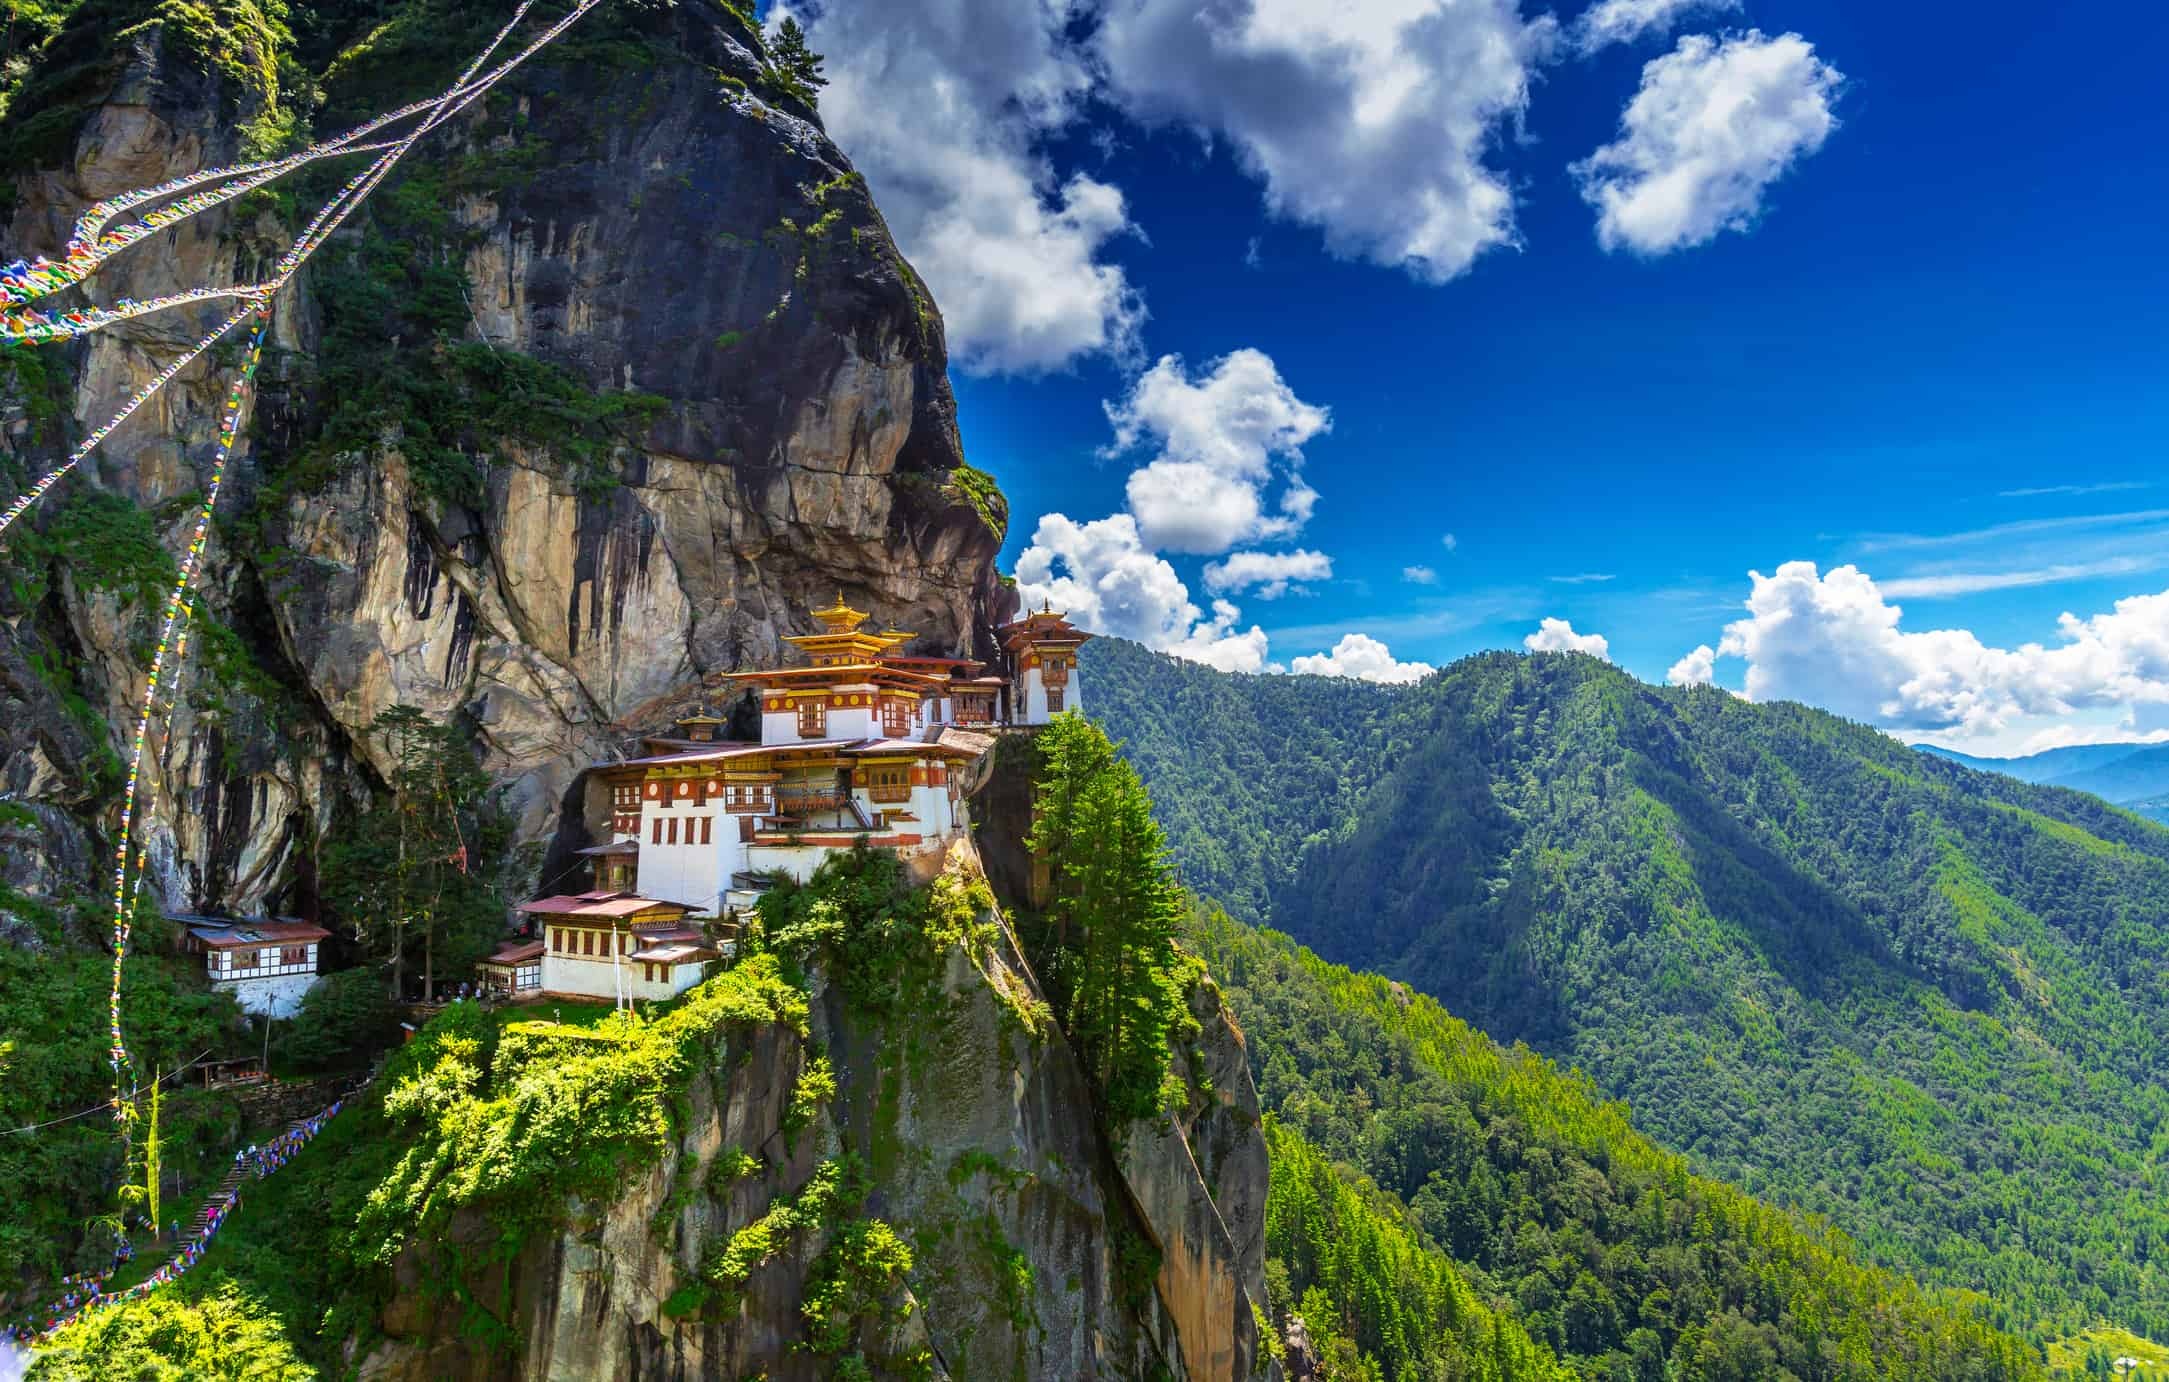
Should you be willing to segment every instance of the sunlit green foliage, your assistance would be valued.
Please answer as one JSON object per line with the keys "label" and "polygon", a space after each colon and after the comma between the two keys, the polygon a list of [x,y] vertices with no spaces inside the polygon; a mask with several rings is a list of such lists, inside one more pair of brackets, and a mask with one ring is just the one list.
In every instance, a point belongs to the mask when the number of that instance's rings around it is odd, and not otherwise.
{"label": "sunlit green foliage", "polygon": [[1300,1317],[1317,1354],[1342,1372],[1383,1378],[1566,1379],[1573,1376],[1544,1345],[1532,1341],[1508,1306],[1495,1306],[1480,1298],[1454,1263],[1407,1222],[1407,1210],[1361,1176],[1330,1163],[1293,1130],[1268,1119],[1266,1133],[1273,1172],[1266,1214],[1269,1291],[1280,1291],[1275,1313]]}
{"label": "sunlit green foliage", "polygon": [[817,962],[859,1011],[879,1019],[916,1013],[938,985],[951,947],[959,946],[978,964],[999,935],[994,896],[982,877],[955,859],[925,888],[914,888],[894,853],[861,847],[826,859],[806,885],[779,876],[756,904],[758,928],[750,943],[773,950],[800,965]]}
{"label": "sunlit green foliage", "polygon": [[[508,1350],[514,1339],[509,1300],[470,1297],[471,1281],[515,1257],[531,1235],[565,1222],[576,1196],[606,1197],[667,1153],[688,1083],[730,1060],[731,1044],[776,1023],[804,1034],[805,995],[782,978],[776,958],[761,955],[707,980],[654,1020],[605,1013],[586,1027],[540,1022],[500,1024],[473,1003],[454,1004],[392,1056],[382,1077],[275,1176],[253,1188],[194,1271],[148,1296],[146,1319],[162,1321],[157,1339],[184,1340],[216,1328],[222,1301],[238,1291],[250,1317],[276,1320],[291,1347],[316,1367],[343,1374],[340,1349],[349,1339],[368,1341],[394,1288],[393,1262],[410,1251],[422,1294],[465,1302],[449,1323],[485,1349]],[[81,1351],[86,1376],[121,1375],[96,1370],[137,1354],[93,1352],[87,1339]],[[153,1350],[181,1375],[189,1375],[183,1353]],[[125,1337],[99,1335],[97,1348],[134,1349]]]}
{"label": "sunlit green foliage", "polygon": [[1005,538],[1009,519],[1009,503],[992,475],[969,464],[960,464],[950,473],[945,483],[949,492],[974,509],[996,539]]}
{"label": "sunlit green foliage", "polygon": [[295,1352],[278,1319],[260,1301],[229,1283],[207,1297],[189,1302],[161,1292],[92,1315],[62,1331],[48,1347],[36,1353],[26,1376],[32,1382],[106,1382],[121,1378],[158,1382],[198,1379],[212,1382],[309,1382],[320,1375]]}
{"label": "sunlit green foliage", "polygon": [[356,1226],[355,1257],[385,1267],[408,1242],[431,1243],[453,1210],[483,1204],[513,1250],[521,1230],[557,1221],[569,1194],[605,1195],[621,1184],[623,1171],[658,1160],[670,1137],[670,1099],[727,1029],[779,1023],[804,1032],[805,996],[783,980],[773,957],[755,957],[693,989],[682,1003],[651,1023],[630,1015],[611,1018],[593,1029],[593,1040],[551,1045],[545,1059],[495,1061],[497,1028],[474,1004],[456,1004],[397,1055],[385,1078],[384,1117],[410,1143],[397,1168],[369,1197]]}

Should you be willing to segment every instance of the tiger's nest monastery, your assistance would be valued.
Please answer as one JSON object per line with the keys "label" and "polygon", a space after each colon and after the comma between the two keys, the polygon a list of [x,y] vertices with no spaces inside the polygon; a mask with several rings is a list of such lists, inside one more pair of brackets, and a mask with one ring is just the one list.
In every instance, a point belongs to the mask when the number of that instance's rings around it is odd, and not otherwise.
{"label": "tiger's nest monastery", "polygon": [[998,732],[1042,726],[1062,711],[1081,709],[1077,649],[1090,637],[1051,609],[1031,614],[999,630],[1010,676],[988,675],[976,660],[902,655],[916,634],[865,630],[868,616],[839,600],[812,613],[823,631],[787,639],[803,656],[800,666],[729,674],[723,682],[758,697],[759,742],[719,740],[723,719],[703,712],[679,719],[677,736],[646,739],[644,756],[593,768],[610,793],[610,840],[588,849],[596,885],[589,892],[536,899],[520,908],[541,927],[540,993],[573,997],[661,999],[689,989],[730,943],[711,939],[708,917],[727,930],[778,875],[805,882],[826,857],[861,845],[932,863],[966,830],[959,771],[989,750]]}

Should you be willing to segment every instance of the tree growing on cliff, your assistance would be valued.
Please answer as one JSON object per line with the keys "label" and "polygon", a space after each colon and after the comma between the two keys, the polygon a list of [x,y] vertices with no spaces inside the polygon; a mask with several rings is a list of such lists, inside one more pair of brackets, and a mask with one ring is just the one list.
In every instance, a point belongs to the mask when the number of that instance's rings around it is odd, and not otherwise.
{"label": "tree growing on cliff", "polygon": [[810,106],[817,105],[819,89],[829,83],[822,71],[824,55],[812,51],[802,28],[793,17],[786,16],[768,42],[769,60],[767,75],[772,83]]}
{"label": "tree growing on cliff", "polygon": [[1058,716],[1039,736],[1040,767],[1036,782],[1035,821],[1026,843],[1048,864],[1050,894],[1044,933],[1044,961],[1034,960],[1055,991],[1056,1005],[1111,1121],[1119,1124],[1158,1113],[1166,1107],[1172,1036],[1190,1022],[1186,994],[1197,964],[1175,944],[1187,904],[1168,862],[1165,841],[1140,778],[1096,725],[1074,712]]}
{"label": "tree growing on cliff", "polygon": [[439,975],[463,973],[501,932],[505,913],[495,875],[511,833],[496,790],[460,734],[405,705],[386,710],[371,726],[392,760],[388,796],[336,831],[323,850],[326,902],[370,953],[388,964],[390,994],[402,997],[409,963],[419,961],[423,997],[432,999]]}

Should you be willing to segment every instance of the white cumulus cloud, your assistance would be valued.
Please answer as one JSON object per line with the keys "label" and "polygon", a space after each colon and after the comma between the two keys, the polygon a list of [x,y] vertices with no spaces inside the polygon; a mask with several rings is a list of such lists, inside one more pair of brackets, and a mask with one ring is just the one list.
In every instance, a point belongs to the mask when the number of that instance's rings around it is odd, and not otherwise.
{"label": "white cumulus cloud", "polygon": [[1667,33],[1686,17],[1699,13],[1739,10],[1741,0],[1596,0],[1571,27],[1574,45],[1587,54],[1612,44],[1635,42],[1647,35]]}
{"label": "white cumulus cloud", "polygon": [[1268,640],[1263,630],[1254,624],[1246,631],[1235,628],[1241,614],[1236,606],[1225,600],[1214,600],[1212,617],[1195,625],[1185,637],[1164,647],[1163,651],[1228,672],[1252,673],[1283,670],[1266,660]]}
{"label": "white cumulus cloud", "polygon": [[1332,576],[1332,558],[1321,552],[1299,549],[1286,552],[1243,551],[1234,553],[1222,561],[1208,564],[1204,569],[1205,586],[1216,593],[1239,593],[1250,591],[1261,599],[1275,599],[1285,594],[1299,582],[1325,580]]}
{"label": "white cumulus cloud", "polygon": [[1107,0],[1095,41],[1112,101],[1136,119],[1181,125],[1228,147],[1262,186],[1271,212],[1321,229],[1329,252],[1402,268],[1426,283],[1452,280],[1488,249],[1516,244],[1513,191],[1485,156],[1527,109],[1533,70],[1557,46],[1558,26],[1547,14],[1524,20],[1516,0],[1369,0],[1328,4],[1308,0]]}
{"label": "white cumulus cloud", "polygon": [[1849,564],[1821,573],[1813,562],[1793,560],[1767,576],[1751,571],[1747,616],[1728,625],[1715,653],[1747,661],[1746,691],[1751,700],[1794,699],[1893,730],[1978,737],[1999,734],[2026,717],[2064,716],[2083,711],[2120,710],[2127,729],[2145,735],[2169,725],[2169,591],[2118,600],[2110,611],[2083,617],[2067,612],[2059,618],[2055,646],[2031,642],[2010,649],[1987,645],[1966,629],[1904,630],[1901,612],[1867,574]]}
{"label": "white cumulus cloud", "polygon": [[1700,645],[1668,668],[1666,679],[1668,684],[1683,686],[1707,685],[1714,683],[1716,651],[1708,645]]}
{"label": "white cumulus cloud", "polygon": [[1436,570],[1429,566],[1418,564],[1403,567],[1402,576],[1406,582],[1421,585],[1435,585],[1438,578]]}
{"label": "white cumulus cloud", "polygon": [[1577,652],[1609,661],[1608,640],[1601,634],[1581,634],[1576,632],[1569,621],[1548,616],[1542,620],[1537,631],[1530,634],[1523,640],[1525,648],[1538,652]]}
{"label": "white cumulus cloud", "polygon": [[1041,150],[1044,142],[1076,122],[1094,79],[1088,62],[1066,33],[1081,11],[1068,0],[889,0],[881,4],[795,1],[770,16],[790,13],[807,27],[812,46],[826,55],[830,85],[821,93],[822,122],[863,174],[907,258],[926,280],[945,320],[951,347],[960,366],[980,373],[1054,370],[1084,355],[1134,356],[1145,311],[1122,269],[1104,257],[1110,242],[1135,230],[1119,188],[1081,173],[1062,177]]}
{"label": "white cumulus cloud", "polygon": [[1329,653],[1297,656],[1291,662],[1290,671],[1300,674],[1347,677],[1382,683],[1401,684],[1416,682],[1437,670],[1431,665],[1415,661],[1397,661],[1386,644],[1365,634],[1351,633],[1343,636]]}
{"label": "white cumulus cloud", "polygon": [[1586,200],[1598,210],[1598,237],[1603,247],[1657,255],[1707,242],[1726,230],[1746,230],[1761,210],[1765,191],[1801,157],[1818,150],[1838,124],[1831,107],[1843,77],[1797,33],[1770,37],[1754,30],[1720,39],[1698,34],[1681,38],[1675,50],[1646,64],[1639,89],[1622,115],[1620,137],[1571,167]]}
{"label": "white cumulus cloud", "polygon": [[[1330,427],[1330,411],[1299,399],[1267,354],[1246,347],[1214,361],[1194,377],[1178,356],[1164,356],[1137,378],[1124,398],[1104,405],[1115,435],[1105,454],[1117,455],[1151,445],[1159,454],[1129,477],[1126,497],[1145,544],[1156,550],[1203,554],[1223,553],[1241,541],[1290,536],[1309,518],[1318,495],[1296,472],[1304,444]],[[1277,476],[1281,482],[1280,496],[1269,504],[1264,493]]]}
{"label": "white cumulus cloud", "polygon": [[1028,608],[1046,603],[1067,613],[1081,627],[1138,641],[1150,647],[1234,671],[1264,671],[1267,639],[1261,628],[1237,629],[1238,608],[1225,600],[1215,601],[1211,618],[1204,616],[1173,566],[1143,546],[1134,518],[1124,513],[1081,524],[1060,513],[1043,516],[1015,568],[1020,598]]}

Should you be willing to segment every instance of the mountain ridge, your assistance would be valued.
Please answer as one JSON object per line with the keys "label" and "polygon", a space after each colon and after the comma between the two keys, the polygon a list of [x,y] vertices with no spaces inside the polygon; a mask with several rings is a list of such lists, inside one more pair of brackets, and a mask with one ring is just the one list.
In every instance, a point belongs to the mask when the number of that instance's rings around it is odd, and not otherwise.
{"label": "mountain ridge", "polygon": [[[1642,1127],[1710,1173],[1780,1202],[1828,1215],[1883,1264],[1993,1295],[2006,1323],[2077,1329],[2099,1314],[2155,1335],[2169,1322],[2169,1281],[2150,1246],[2169,1231],[2150,1191],[2166,1108],[2154,1082],[2169,1040],[2169,832],[2084,794],[1983,773],[1912,750],[1881,733],[1796,704],[1752,705],[1720,691],[1652,687],[1582,655],[1478,655],[1383,700],[1336,701],[1321,682],[1270,693],[1315,714],[1299,733],[1348,778],[1322,825],[1302,774],[1268,757],[1259,782],[1226,784],[1198,801],[1195,777],[1154,778],[1186,721],[1165,708],[1185,697],[1242,698],[1251,683],[1111,643],[1089,645],[1084,673],[1112,734],[1129,742],[1194,885],[1211,896],[1219,879],[1186,863],[1187,834],[1206,829],[1254,836],[1220,851],[1264,859],[1278,880],[1262,918],[1331,960],[1403,979],[1501,1041],[1525,1040],[1633,1104]],[[2053,1212],[2033,1215],[2046,1186]],[[2106,1253],[2113,1270],[2081,1267]]]}
{"label": "mountain ridge", "polygon": [[2016,757],[1996,758],[1978,757],[1934,746],[1915,746],[1926,752],[1981,771],[1996,772],[2028,782],[2082,791],[2143,814],[2153,814],[2169,801],[2169,744],[2158,741],[2069,746]]}

